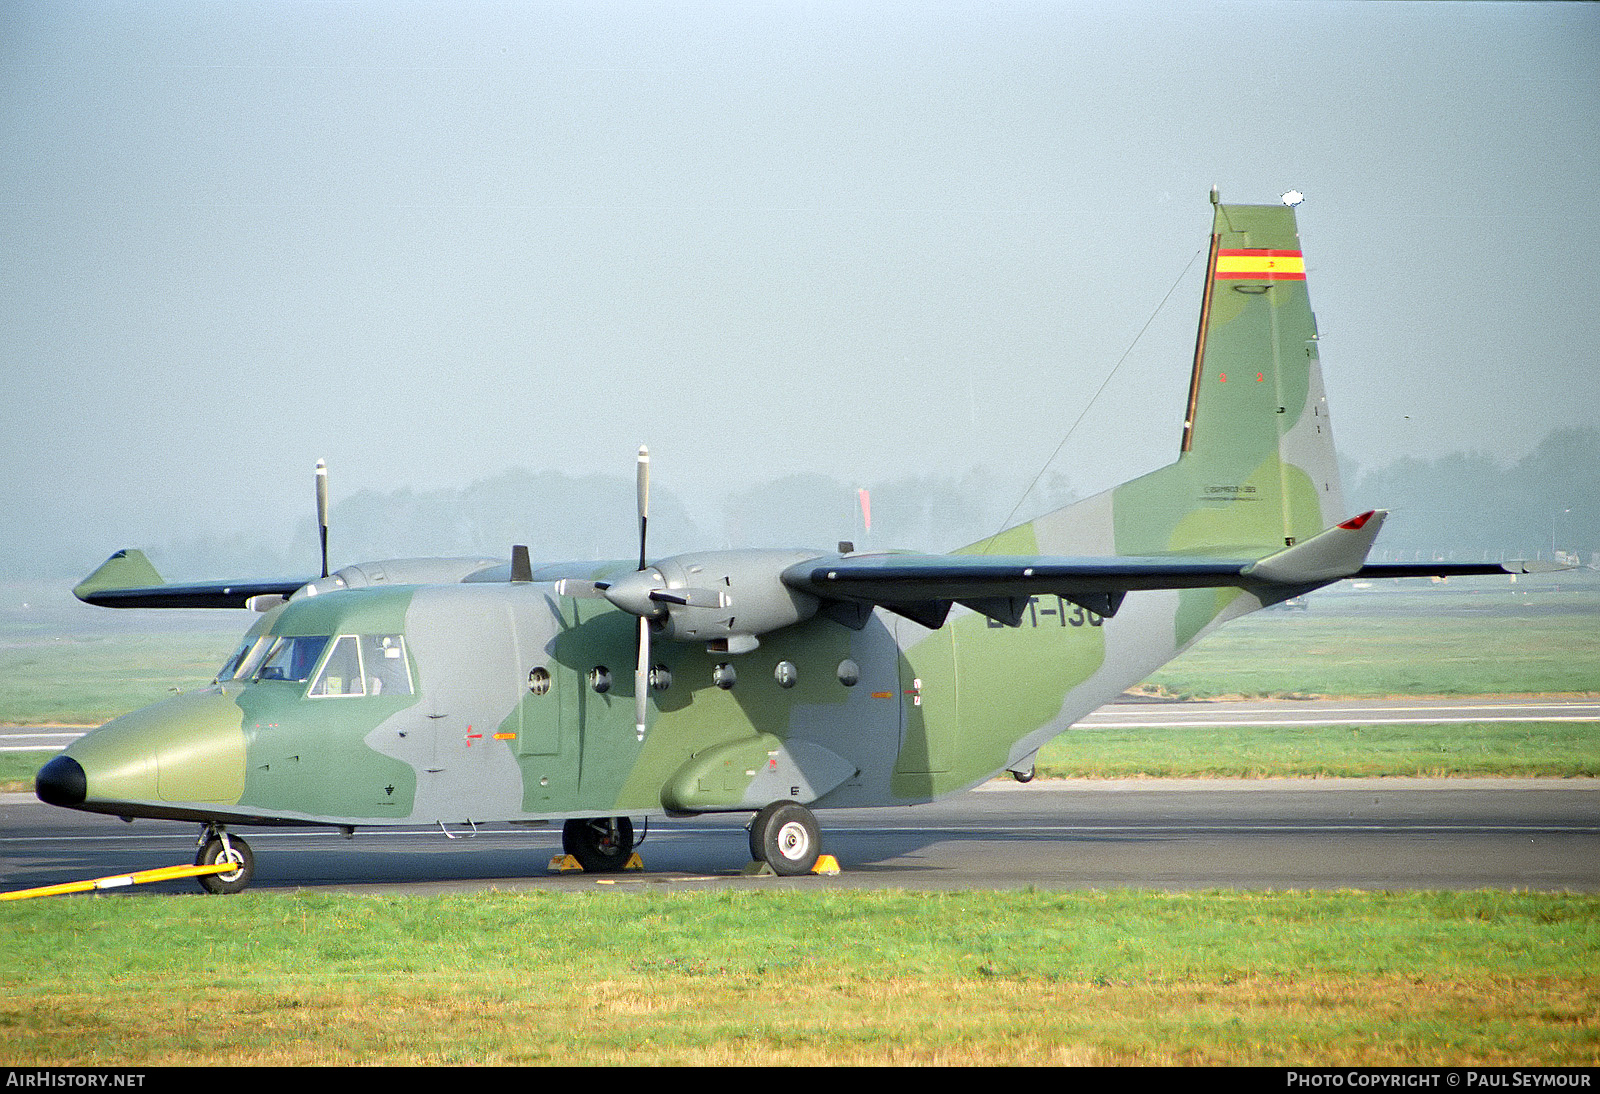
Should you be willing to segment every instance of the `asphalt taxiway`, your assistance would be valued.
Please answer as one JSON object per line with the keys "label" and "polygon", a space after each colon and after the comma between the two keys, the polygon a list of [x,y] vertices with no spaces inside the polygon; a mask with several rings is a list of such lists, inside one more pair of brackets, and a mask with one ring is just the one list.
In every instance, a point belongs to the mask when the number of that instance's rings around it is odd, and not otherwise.
{"label": "asphalt taxiway", "polygon": [[[982,888],[1321,889],[1509,889],[1600,892],[1600,780],[1399,779],[1349,780],[1268,779],[996,782],[945,802],[907,808],[819,812],[825,849],[842,865],[839,876],[787,879],[742,877],[747,856],[744,815],[651,822],[639,850],[647,869],[606,876],[551,873],[547,865],[559,852],[559,829],[502,825],[360,830],[351,840],[324,829],[237,829],[255,848],[258,891],[300,889],[423,892],[500,888],[780,886],[896,888],[938,890]],[[51,808],[24,794],[0,795],[0,892],[191,861],[197,825],[120,820]],[[193,882],[164,882],[138,892],[193,892]]]}

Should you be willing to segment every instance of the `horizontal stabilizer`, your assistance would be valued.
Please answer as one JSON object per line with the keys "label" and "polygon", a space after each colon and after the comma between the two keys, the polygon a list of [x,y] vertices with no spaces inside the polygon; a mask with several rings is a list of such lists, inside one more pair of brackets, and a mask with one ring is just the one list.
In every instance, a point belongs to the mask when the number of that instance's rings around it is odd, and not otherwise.
{"label": "horizontal stabilizer", "polygon": [[1351,577],[1368,580],[1390,578],[1437,577],[1555,573],[1576,568],[1566,564],[1535,560],[1514,560],[1502,562],[1463,563],[1445,562],[1417,562],[1385,563],[1365,565]]}
{"label": "horizontal stabilizer", "polygon": [[1251,578],[1275,584],[1294,585],[1315,585],[1348,577],[1360,570],[1387,515],[1385,510],[1367,512],[1256,562],[1246,571]]}

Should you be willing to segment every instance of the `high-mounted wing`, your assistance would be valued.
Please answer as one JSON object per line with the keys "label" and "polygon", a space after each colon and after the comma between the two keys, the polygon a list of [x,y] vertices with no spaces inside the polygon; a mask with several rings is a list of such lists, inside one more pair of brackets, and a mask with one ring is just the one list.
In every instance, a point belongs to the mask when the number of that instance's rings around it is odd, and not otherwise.
{"label": "high-mounted wing", "polygon": [[784,584],[820,598],[824,612],[843,623],[859,625],[874,606],[883,607],[931,628],[940,626],[954,604],[960,604],[1007,625],[1018,625],[1032,596],[1055,595],[1108,618],[1116,613],[1127,591],[1237,586],[1257,594],[1266,604],[1283,600],[1347,577],[1535,573],[1538,564],[1521,563],[1365,565],[1365,559],[1387,514],[1372,510],[1262,559],[1174,556],[1069,558],[1045,556],[921,555],[843,556],[815,559],[785,569]]}
{"label": "high-mounted wing", "polygon": [[784,570],[784,584],[822,599],[824,613],[848,625],[864,619],[873,606],[885,608],[930,628],[940,627],[953,604],[959,603],[1007,625],[1018,625],[1033,595],[1057,595],[1105,617],[1114,615],[1128,591],[1239,585],[1254,560],[1154,557],[1067,558],[1042,556],[903,555],[822,557]]}
{"label": "high-mounted wing", "polygon": [[[305,589],[305,595],[384,584],[450,584],[461,582],[528,580],[534,576],[524,548],[513,562],[479,557],[386,560],[347,566],[322,579],[310,578],[224,580],[176,584],[165,583],[141,551],[126,548],[117,552],[72,590],[79,600],[98,606],[120,608],[256,608],[263,611]],[[568,566],[555,567],[563,577]]]}
{"label": "high-mounted wing", "polygon": [[135,548],[118,551],[73,589],[76,598],[92,605],[119,608],[248,608],[252,598],[260,596],[288,597],[314,578],[267,580],[218,581],[180,584],[166,584],[143,553]]}

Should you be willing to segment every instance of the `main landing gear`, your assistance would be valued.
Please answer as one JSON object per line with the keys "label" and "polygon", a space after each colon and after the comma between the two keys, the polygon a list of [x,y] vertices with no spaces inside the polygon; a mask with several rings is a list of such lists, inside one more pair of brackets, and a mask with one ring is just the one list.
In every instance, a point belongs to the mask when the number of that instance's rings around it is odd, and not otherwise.
{"label": "main landing gear", "polygon": [[253,877],[254,867],[253,853],[246,842],[236,835],[229,835],[221,825],[206,825],[202,829],[198,842],[198,851],[195,861],[196,866],[212,865],[230,862],[236,865],[235,870],[202,875],[196,879],[204,890],[216,894],[233,894],[245,889]]}
{"label": "main landing gear", "polygon": [[616,872],[625,868],[635,845],[633,827],[629,817],[608,818],[574,818],[565,822],[562,835],[563,852],[576,860],[585,872],[597,873]]}
{"label": "main landing gear", "polygon": [[769,804],[756,814],[749,829],[749,845],[752,858],[767,863],[779,876],[800,876],[811,872],[820,854],[820,831],[814,814],[804,806],[790,801],[780,801]]}

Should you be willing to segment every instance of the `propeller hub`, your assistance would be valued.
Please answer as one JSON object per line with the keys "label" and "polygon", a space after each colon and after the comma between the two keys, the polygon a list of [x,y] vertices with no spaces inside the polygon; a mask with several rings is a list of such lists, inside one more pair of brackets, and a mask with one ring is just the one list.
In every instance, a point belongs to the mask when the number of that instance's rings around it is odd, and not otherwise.
{"label": "propeller hub", "polygon": [[659,619],[666,615],[668,607],[651,599],[651,593],[661,588],[664,584],[661,574],[653,568],[632,572],[614,580],[603,591],[603,596],[615,606],[638,617],[649,619]]}

